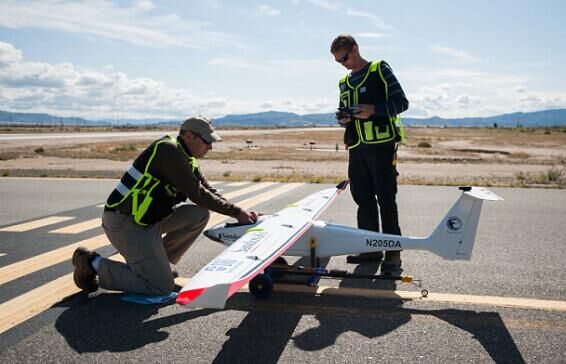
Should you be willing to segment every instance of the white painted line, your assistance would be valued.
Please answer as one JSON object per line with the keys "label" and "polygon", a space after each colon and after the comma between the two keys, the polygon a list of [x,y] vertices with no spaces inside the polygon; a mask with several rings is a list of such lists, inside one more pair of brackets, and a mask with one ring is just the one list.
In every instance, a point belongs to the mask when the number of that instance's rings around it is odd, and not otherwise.
{"label": "white painted line", "polygon": [[63,227],[55,230],[49,231],[49,233],[64,234],[76,234],[84,232],[101,226],[101,218],[96,218],[89,220],[85,221],[75,224]]}
{"label": "white painted line", "polygon": [[53,216],[45,218],[36,220],[25,223],[10,226],[6,227],[0,229],[0,231],[5,232],[25,232],[34,229],[66,221],[74,219],[76,217],[56,216]]}
{"label": "white painted line", "polygon": [[0,253],[0,257],[5,256],[8,254],[2,253]]}
{"label": "white painted line", "polygon": [[239,187],[247,184],[250,182],[232,182],[227,184],[226,185],[226,186],[233,187]]}

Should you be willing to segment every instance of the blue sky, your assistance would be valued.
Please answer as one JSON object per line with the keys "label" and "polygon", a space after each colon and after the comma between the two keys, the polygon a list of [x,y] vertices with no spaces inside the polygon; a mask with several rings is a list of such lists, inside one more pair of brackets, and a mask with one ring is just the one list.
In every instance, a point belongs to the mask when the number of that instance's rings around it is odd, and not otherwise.
{"label": "blue sky", "polygon": [[369,60],[384,59],[390,64],[409,98],[410,108],[404,115],[414,117],[447,117],[486,116],[519,111],[531,111],[566,107],[566,28],[562,24],[566,18],[566,2],[558,0],[394,1],[348,1],[314,0],[262,1],[179,0],[163,1],[130,1],[0,0],[0,109],[23,112],[48,112],[56,115],[94,118],[183,118],[194,113],[212,117],[273,110],[303,114],[335,111],[338,96],[337,81],[347,71],[336,63],[329,51],[331,41],[340,33],[350,33],[357,39],[363,57]]}

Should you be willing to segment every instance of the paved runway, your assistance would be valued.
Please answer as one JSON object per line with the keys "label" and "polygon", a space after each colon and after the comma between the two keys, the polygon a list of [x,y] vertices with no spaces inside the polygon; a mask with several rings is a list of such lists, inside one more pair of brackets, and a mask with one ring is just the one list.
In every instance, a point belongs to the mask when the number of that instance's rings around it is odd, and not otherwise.
{"label": "paved runway", "polygon": [[[493,188],[505,201],[484,204],[473,259],[469,262],[446,262],[426,252],[404,251],[403,256],[405,273],[423,280],[423,287],[431,292],[427,299],[419,298],[420,288],[409,284],[365,280],[322,280],[318,290],[302,286],[279,286],[272,298],[262,302],[255,301],[245,289],[229,300],[226,310],[186,310],[176,305],[145,306],[122,302],[118,293],[105,293],[91,299],[80,293],[72,283],[70,256],[77,245],[94,247],[106,256],[114,253],[100,227],[101,205],[116,181],[96,180],[0,178],[0,352],[4,362],[56,361],[96,361],[231,362],[390,362],[394,360],[430,362],[564,362],[566,358],[566,273],[562,266],[566,256],[566,191]],[[461,192],[452,187],[399,186],[399,206],[403,234],[414,236],[428,236]],[[215,186],[236,203],[265,212],[273,212],[328,185],[263,183],[220,183]],[[180,273],[185,281],[222,250],[222,246],[201,237],[178,265]],[[346,225],[355,226],[355,208],[348,192],[323,214],[322,219]],[[364,273],[375,273],[380,267],[346,265],[344,257],[335,257],[324,263],[329,267]],[[226,217],[214,214],[210,222],[219,223]]]}

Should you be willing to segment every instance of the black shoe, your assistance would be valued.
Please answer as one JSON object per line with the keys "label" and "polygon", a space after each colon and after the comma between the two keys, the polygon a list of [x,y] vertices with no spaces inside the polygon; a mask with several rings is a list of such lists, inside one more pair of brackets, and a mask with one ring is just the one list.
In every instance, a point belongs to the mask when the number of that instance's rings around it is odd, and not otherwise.
{"label": "black shoe", "polygon": [[354,264],[358,264],[368,262],[380,262],[383,258],[383,253],[381,252],[373,252],[371,253],[363,253],[356,255],[351,255],[347,256],[347,263]]}
{"label": "black shoe", "polygon": [[397,274],[397,275],[401,273],[401,265],[402,263],[400,255],[400,251],[388,251],[385,253],[385,257],[381,265],[381,270],[382,274],[388,274],[390,275]]}
{"label": "black shoe", "polygon": [[72,263],[75,268],[73,276],[74,282],[79,288],[88,293],[98,290],[98,285],[97,274],[91,265],[92,261],[98,254],[89,250],[88,248],[80,247],[75,250],[72,259]]}

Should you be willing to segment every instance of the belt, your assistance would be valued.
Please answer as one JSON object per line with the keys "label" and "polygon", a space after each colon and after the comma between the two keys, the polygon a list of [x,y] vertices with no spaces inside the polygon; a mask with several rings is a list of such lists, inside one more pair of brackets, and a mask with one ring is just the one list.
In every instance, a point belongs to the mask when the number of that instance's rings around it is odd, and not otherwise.
{"label": "belt", "polygon": [[130,215],[130,213],[129,212],[125,212],[121,211],[117,208],[115,207],[111,207],[105,206],[104,209],[105,212],[114,212],[119,214]]}

